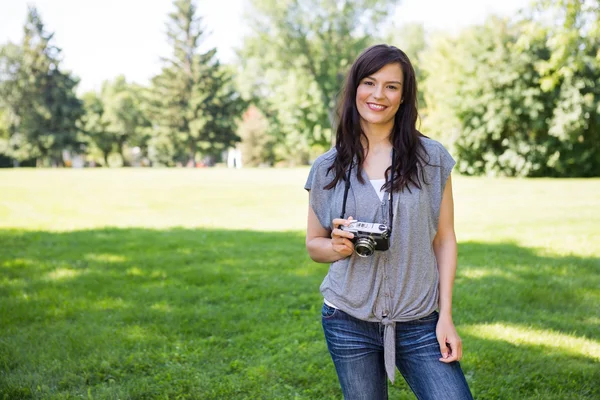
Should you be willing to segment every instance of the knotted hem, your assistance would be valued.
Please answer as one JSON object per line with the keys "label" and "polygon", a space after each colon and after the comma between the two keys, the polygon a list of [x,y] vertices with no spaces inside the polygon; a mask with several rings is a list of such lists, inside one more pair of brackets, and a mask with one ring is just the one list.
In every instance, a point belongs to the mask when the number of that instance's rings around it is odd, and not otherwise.
{"label": "knotted hem", "polygon": [[384,355],[385,367],[387,375],[392,384],[394,383],[395,375],[395,332],[396,322],[391,320],[387,317],[384,317],[381,322],[384,326]]}

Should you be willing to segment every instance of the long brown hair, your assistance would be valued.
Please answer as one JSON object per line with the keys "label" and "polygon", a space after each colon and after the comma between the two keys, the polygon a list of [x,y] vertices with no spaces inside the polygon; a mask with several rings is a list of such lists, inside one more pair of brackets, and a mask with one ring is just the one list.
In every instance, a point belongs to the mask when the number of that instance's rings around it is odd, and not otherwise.
{"label": "long brown hair", "polygon": [[422,165],[429,163],[423,158],[427,153],[419,138],[424,136],[415,128],[418,116],[417,99],[417,84],[414,70],[410,61],[406,54],[396,47],[380,44],[368,48],[361,53],[353,64],[348,74],[339,102],[338,115],[339,121],[336,134],[336,156],[334,162],[328,169],[328,173],[333,170],[333,180],[323,188],[332,190],[340,180],[346,181],[345,173],[356,155],[357,160],[352,168],[356,167],[359,181],[363,184],[362,167],[365,157],[365,152],[360,138],[364,138],[368,146],[368,139],[361,128],[360,117],[356,104],[357,87],[364,78],[377,72],[386,65],[396,63],[400,64],[403,74],[404,80],[402,96],[403,100],[395,116],[391,136],[392,145],[395,151],[395,163],[394,182],[389,181],[388,175],[391,171],[391,166],[385,171],[386,183],[383,188],[388,192],[392,186],[393,191],[400,191],[406,188],[410,191],[409,183],[421,189],[421,179],[419,179],[419,170],[424,181]]}

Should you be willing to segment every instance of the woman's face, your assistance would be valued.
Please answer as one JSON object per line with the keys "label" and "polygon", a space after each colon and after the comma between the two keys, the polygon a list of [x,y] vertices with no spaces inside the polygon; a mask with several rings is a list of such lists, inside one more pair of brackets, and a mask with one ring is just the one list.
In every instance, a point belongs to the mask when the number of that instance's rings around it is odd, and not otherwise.
{"label": "woman's face", "polygon": [[401,67],[399,63],[395,63],[386,65],[373,74],[362,79],[359,83],[356,94],[356,105],[361,118],[362,124],[384,125],[390,125],[390,130],[393,125],[394,117],[402,102],[403,74]]}

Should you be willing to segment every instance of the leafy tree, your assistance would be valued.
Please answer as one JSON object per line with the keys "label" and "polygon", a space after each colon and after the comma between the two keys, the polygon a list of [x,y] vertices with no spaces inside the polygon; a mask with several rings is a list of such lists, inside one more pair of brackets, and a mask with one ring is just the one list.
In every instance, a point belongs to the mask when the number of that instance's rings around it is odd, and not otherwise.
{"label": "leafy tree", "polygon": [[256,106],[252,105],[248,109],[243,115],[242,120],[238,129],[238,134],[241,139],[241,148],[244,165],[255,166],[262,164],[267,164],[271,165],[275,162],[274,155],[274,145],[273,138],[268,133],[268,121]]}
{"label": "leafy tree", "polygon": [[82,129],[88,137],[92,149],[100,153],[105,166],[108,166],[108,156],[112,151],[116,151],[120,154],[125,166],[129,165],[129,158],[125,153],[125,148],[144,143],[146,133],[150,125],[146,114],[143,109],[143,88],[127,82],[124,76],[119,76],[113,82],[105,81],[99,94],[92,92],[86,93],[83,97],[85,105],[86,113],[82,121]]}
{"label": "leafy tree", "polygon": [[155,136],[150,142],[153,156],[158,161],[170,163],[174,158],[180,161],[186,160],[195,164],[198,151],[211,155],[216,155],[239,140],[235,133],[237,123],[236,119],[244,110],[244,103],[234,89],[231,74],[215,59],[216,49],[201,53],[199,47],[204,35],[201,25],[201,18],[197,16],[197,10],[192,0],[175,0],[174,5],[175,9],[169,16],[167,27],[168,40],[173,48],[172,57],[164,59],[165,65],[160,74],[153,78],[153,120],[156,124]]}
{"label": "leafy tree", "polygon": [[286,158],[296,157],[300,161],[308,161],[313,147],[319,152],[331,145],[335,103],[347,70],[360,51],[374,43],[378,30],[396,4],[396,0],[335,1],[324,0],[252,0],[252,10],[247,17],[254,34],[245,39],[244,46],[239,53],[243,68],[243,80],[248,82],[240,87],[246,95],[258,100],[258,107],[269,117],[271,134],[277,139],[279,157]]}
{"label": "leafy tree", "polygon": [[600,176],[600,170],[600,60],[600,0],[581,1],[577,0],[542,0],[537,2],[525,16],[525,24],[528,34],[519,40],[523,52],[530,47],[531,38],[544,41],[551,54],[536,63],[536,70],[541,74],[540,85],[545,92],[557,92],[557,97],[549,124],[549,132],[551,140],[548,167],[548,174],[563,176]]}
{"label": "leafy tree", "polygon": [[81,131],[85,134],[85,139],[81,140],[88,142],[88,154],[100,153],[104,166],[109,167],[108,156],[115,149],[116,138],[114,133],[110,132],[109,127],[110,123],[105,116],[105,106],[100,96],[94,92],[87,92],[82,97],[85,109],[85,114],[80,121],[81,123]]}
{"label": "leafy tree", "polygon": [[128,158],[125,154],[125,149],[128,144],[131,147],[140,141],[140,137],[144,135],[150,123],[146,118],[147,117],[142,108],[143,97],[142,93],[143,89],[139,86],[127,83],[125,76],[119,76],[112,82],[105,82],[102,88],[101,95],[105,108],[105,117],[108,123],[108,130],[112,132],[115,138],[116,148],[120,155],[125,166],[129,165]]}
{"label": "leafy tree", "polygon": [[600,174],[600,111],[597,106],[600,101],[600,63],[597,55],[600,51],[598,8],[586,8],[591,4],[568,0],[555,2],[541,2],[523,18],[510,21],[491,18],[485,25],[466,29],[456,38],[442,37],[434,38],[431,49],[425,53],[423,65],[428,75],[424,86],[430,113],[425,123],[429,131],[453,143],[459,159],[459,170],[468,174],[492,174],[530,176],[594,176]]}
{"label": "leafy tree", "polygon": [[410,59],[415,71],[418,88],[418,102],[421,113],[426,112],[426,103],[421,84],[425,81],[426,77],[424,70],[421,66],[421,58],[423,53],[427,46],[425,29],[423,23],[409,23],[401,26],[393,25],[385,37],[386,43],[397,47],[404,51]]}

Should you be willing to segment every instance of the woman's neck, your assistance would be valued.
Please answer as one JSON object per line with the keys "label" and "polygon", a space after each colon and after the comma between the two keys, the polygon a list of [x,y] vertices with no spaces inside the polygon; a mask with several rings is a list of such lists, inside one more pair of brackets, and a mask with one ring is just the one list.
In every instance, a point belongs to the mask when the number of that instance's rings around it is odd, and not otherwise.
{"label": "woman's neck", "polygon": [[393,125],[389,126],[385,126],[370,124],[361,124],[362,129],[368,141],[363,140],[363,145],[365,152],[373,154],[373,153],[377,154],[383,151],[389,151],[392,147],[391,139],[390,136],[392,131]]}

